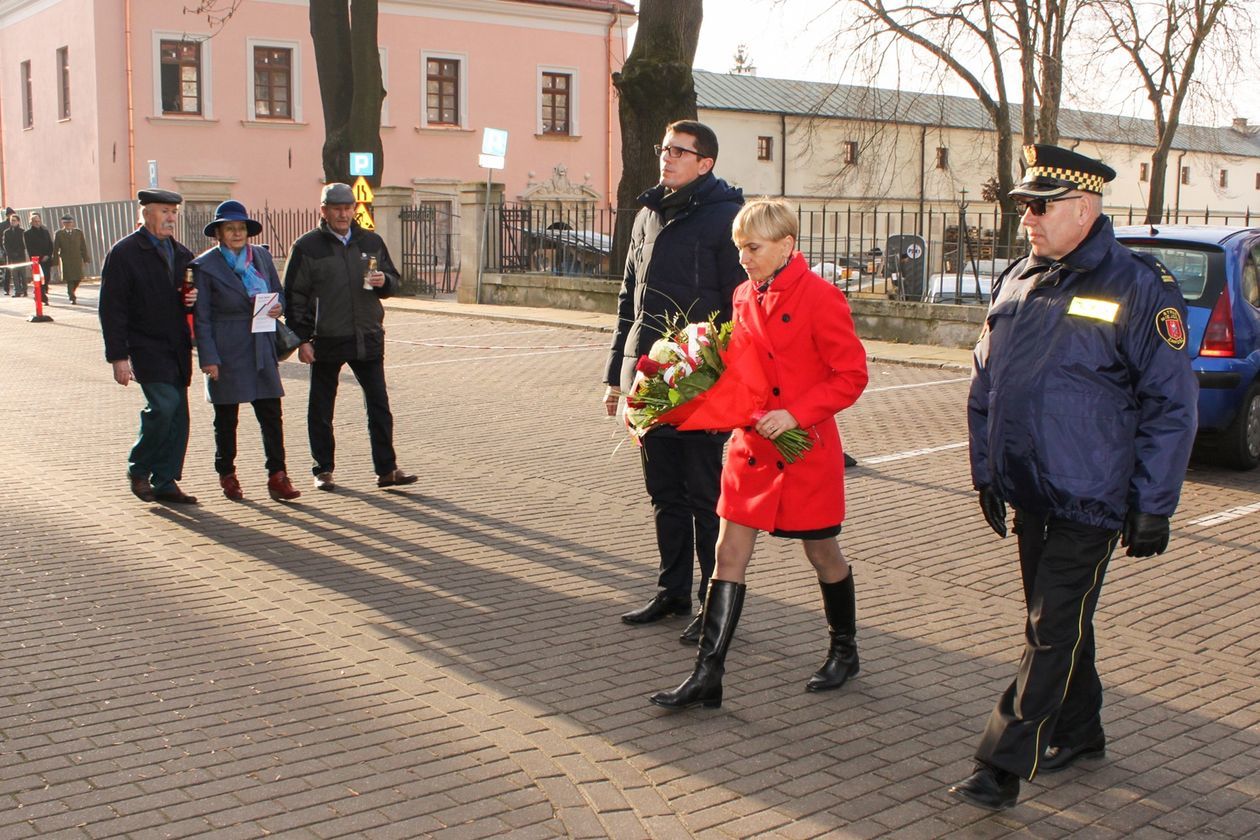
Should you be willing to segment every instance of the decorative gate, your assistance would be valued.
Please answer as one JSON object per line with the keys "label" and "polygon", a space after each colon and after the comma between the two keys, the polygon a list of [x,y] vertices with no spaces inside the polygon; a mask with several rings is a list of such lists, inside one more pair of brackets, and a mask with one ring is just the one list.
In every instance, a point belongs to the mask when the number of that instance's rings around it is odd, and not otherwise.
{"label": "decorative gate", "polygon": [[402,237],[402,293],[433,296],[455,292],[459,273],[452,243],[452,215],[449,202],[435,201],[401,209],[400,214]]}

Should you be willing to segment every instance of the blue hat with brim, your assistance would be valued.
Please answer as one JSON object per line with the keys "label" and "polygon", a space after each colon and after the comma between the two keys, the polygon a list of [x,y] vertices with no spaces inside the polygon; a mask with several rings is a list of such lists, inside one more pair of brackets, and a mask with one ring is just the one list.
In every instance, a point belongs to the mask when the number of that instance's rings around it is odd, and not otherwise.
{"label": "blue hat with brim", "polygon": [[262,229],[261,223],[249,217],[246,208],[241,202],[234,200],[228,200],[219,204],[215,210],[215,216],[204,228],[204,235],[208,237],[214,237],[216,228],[220,223],[234,221],[246,223],[247,236],[254,236],[260,233]]}

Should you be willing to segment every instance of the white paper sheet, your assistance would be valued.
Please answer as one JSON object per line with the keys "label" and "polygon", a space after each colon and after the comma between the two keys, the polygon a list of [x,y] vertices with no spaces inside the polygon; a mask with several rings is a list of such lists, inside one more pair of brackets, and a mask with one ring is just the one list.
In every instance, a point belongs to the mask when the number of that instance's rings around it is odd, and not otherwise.
{"label": "white paper sheet", "polygon": [[269,293],[255,295],[253,299],[253,316],[251,329],[252,333],[269,332],[276,332],[276,319],[271,317],[268,313],[278,300],[278,293]]}

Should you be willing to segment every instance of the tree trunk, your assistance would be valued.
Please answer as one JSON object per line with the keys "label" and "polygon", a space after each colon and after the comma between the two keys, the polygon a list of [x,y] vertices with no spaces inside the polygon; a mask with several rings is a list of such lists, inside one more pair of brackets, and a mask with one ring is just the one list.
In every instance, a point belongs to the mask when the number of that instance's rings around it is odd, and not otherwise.
{"label": "tree trunk", "polygon": [[[1167,166],[1171,142],[1158,144],[1151,156],[1150,188],[1144,224],[1161,224],[1165,197]],[[1180,179],[1180,172],[1176,172],[1176,177]]]}
{"label": "tree trunk", "polygon": [[325,182],[350,182],[349,159],[350,152],[371,152],[374,156],[374,174],[367,180],[375,186],[380,184],[384,166],[383,149],[380,137],[380,111],[384,96],[377,39],[378,0],[310,0],[310,24],[325,125],[325,138],[322,154]]}
{"label": "tree trunk", "polygon": [[635,43],[621,71],[613,74],[613,82],[619,94],[619,113],[622,147],[622,175],[617,191],[618,218],[615,238],[614,265],[623,262],[638,195],[659,181],[659,163],[652,146],[660,142],[667,124],[680,119],[696,119],[697,111],[692,69],[702,17],[702,0],[641,0]]}

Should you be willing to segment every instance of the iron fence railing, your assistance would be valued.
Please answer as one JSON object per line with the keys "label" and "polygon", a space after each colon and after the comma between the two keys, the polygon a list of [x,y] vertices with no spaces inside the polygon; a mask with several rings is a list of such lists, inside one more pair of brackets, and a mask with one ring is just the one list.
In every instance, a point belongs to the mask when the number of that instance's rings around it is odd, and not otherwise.
{"label": "iron fence railing", "polygon": [[402,244],[400,263],[403,293],[433,296],[455,292],[459,279],[458,253],[454,245],[454,232],[457,228],[448,202],[424,202],[419,205],[402,209],[400,213]]}

